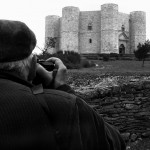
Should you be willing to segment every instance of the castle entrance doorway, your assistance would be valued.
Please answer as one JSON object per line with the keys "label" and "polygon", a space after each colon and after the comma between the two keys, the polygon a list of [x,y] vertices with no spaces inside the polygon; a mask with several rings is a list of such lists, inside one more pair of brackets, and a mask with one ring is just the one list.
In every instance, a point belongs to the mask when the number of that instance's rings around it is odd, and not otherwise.
{"label": "castle entrance doorway", "polygon": [[125,48],[124,44],[121,44],[119,47],[119,54],[125,54]]}

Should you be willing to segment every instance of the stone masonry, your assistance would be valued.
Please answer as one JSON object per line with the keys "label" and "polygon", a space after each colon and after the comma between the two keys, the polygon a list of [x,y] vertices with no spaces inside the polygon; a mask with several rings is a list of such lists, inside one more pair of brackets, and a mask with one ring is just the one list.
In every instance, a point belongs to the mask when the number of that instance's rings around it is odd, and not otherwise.
{"label": "stone masonry", "polygon": [[65,51],[73,51],[77,52],[81,54],[88,54],[115,53],[128,54],[132,54],[135,49],[136,51],[138,43],[144,43],[146,39],[146,13],[142,11],[134,11],[129,14],[126,14],[118,11],[118,5],[111,3],[101,5],[101,10],[93,11],[80,11],[78,7],[70,6],[64,7],[62,10],[62,17],[57,16],[53,15],[46,16],[45,21],[45,42],[48,37],[57,39],[56,46],[53,48],[49,48],[48,51],[50,53],[54,53],[60,50]]}
{"label": "stone masonry", "polygon": [[141,137],[144,138],[150,137],[150,84],[150,80],[149,80],[142,81],[128,82],[129,83],[118,86],[116,85],[111,85],[106,87],[102,86],[98,86],[98,87],[93,89],[89,89],[83,92],[79,91],[76,92],[78,96],[79,96],[86,100],[87,103],[101,115],[104,117],[105,121],[111,124],[117,128],[121,133],[125,141],[134,141]]}

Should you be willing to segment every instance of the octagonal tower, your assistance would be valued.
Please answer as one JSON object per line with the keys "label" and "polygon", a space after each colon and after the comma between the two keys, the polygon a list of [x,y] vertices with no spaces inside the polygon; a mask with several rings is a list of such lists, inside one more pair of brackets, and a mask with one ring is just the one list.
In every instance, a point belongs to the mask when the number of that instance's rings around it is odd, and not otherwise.
{"label": "octagonal tower", "polygon": [[116,4],[109,3],[107,4],[101,5],[101,53],[118,53],[118,5]]}
{"label": "octagonal tower", "polygon": [[62,13],[61,28],[61,32],[60,30],[61,34],[60,45],[60,49],[64,51],[73,51],[78,52],[79,41],[78,37],[79,27],[79,14],[80,12],[78,7],[68,6],[69,7],[65,7],[62,9]]}
{"label": "octagonal tower", "polygon": [[133,51],[136,50],[139,43],[145,43],[146,39],[146,13],[142,11],[134,11],[130,13],[130,30],[131,46],[131,53],[135,52]]}
{"label": "octagonal tower", "polygon": [[46,16],[45,21],[45,43],[46,43],[48,38],[54,38],[52,39],[56,40],[55,46],[52,48],[48,48],[48,52],[50,53],[53,53],[57,52],[59,48],[59,44],[60,32],[59,33],[60,29],[59,31],[60,25],[60,17],[55,15],[48,15],[50,16]]}

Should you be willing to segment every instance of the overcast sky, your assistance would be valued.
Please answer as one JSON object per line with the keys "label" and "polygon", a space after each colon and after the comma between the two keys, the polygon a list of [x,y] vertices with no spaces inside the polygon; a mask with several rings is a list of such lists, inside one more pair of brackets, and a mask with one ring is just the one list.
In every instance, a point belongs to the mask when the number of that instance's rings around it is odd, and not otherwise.
{"label": "overcast sky", "polygon": [[[72,6],[79,7],[80,11],[84,11],[101,10],[101,5],[105,4],[106,3],[113,3],[118,4],[119,12],[127,13],[128,14],[133,11],[145,11],[146,13],[146,29],[147,34],[145,38],[150,39],[150,7],[149,0],[0,0],[0,19],[20,20],[21,21],[25,22],[33,31],[36,35],[37,39],[37,45],[41,48],[45,47],[44,46],[45,26],[45,17],[48,15],[57,15],[61,17],[62,15],[62,8],[68,6]],[[38,50],[37,53],[39,52]]]}

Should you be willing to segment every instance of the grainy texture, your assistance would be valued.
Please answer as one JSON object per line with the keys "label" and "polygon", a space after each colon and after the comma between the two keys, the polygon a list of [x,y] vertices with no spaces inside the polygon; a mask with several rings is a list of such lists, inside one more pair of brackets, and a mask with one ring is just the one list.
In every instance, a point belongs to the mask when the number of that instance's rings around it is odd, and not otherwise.
{"label": "grainy texture", "polygon": [[87,98],[87,102],[99,113],[105,118],[105,120],[114,125],[119,129],[122,135],[127,143],[127,150],[150,150],[150,137],[149,126],[150,122],[149,118],[149,113],[150,101],[149,103],[150,95],[150,74],[147,72],[137,72],[123,73],[119,72],[109,73],[107,72],[104,76],[104,72],[100,72],[86,71],[82,72],[79,70],[69,71],[68,78],[68,82],[76,91],[78,95],[84,98]]}
{"label": "grainy texture", "polygon": [[[80,11],[78,7],[69,6],[62,8],[62,17],[54,16],[47,16],[45,22],[46,26],[45,31],[45,37],[57,37],[59,44],[59,46],[49,50],[49,52],[54,52],[59,50],[68,51],[73,51],[81,53],[122,53],[131,54],[137,47],[138,43],[144,43],[146,39],[146,13],[142,11],[134,11],[129,14],[126,14],[118,11],[118,5],[111,3],[101,5],[101,10],[91,11]],[[120,46],[126,48],[121,52]],[[91,26],[89,30],[89,26]]]}

